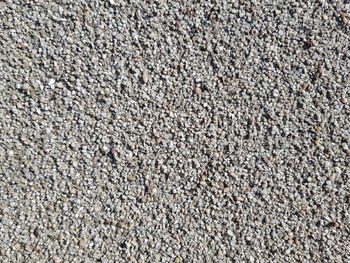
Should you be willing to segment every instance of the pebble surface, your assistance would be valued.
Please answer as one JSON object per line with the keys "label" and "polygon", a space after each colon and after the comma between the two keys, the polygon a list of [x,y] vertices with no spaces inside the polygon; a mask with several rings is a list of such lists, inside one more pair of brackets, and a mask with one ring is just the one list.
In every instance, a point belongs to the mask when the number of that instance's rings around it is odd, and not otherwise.
{"label": "pebble surface", "polygon": [[169,1],[63,0],[41,1],[7,0],[0,3],[0,262],[177,262],[350,262],[349,224],[350,220],[350,103],[350,72],[350,4],[346,1],[257,1],[253,0],[213,1]]}

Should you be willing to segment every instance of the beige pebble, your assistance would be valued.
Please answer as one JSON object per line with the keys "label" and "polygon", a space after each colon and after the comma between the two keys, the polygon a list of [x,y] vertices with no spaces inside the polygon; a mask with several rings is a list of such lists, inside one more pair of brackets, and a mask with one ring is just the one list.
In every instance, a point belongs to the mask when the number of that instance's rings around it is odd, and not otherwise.
{"label": "beige pebble", "polygon": [[147,83],[149,79],[149,77],[145,72],[142,76],[142,79],[143,83]]}
{"label": "beige pebble", "polygon": [[231,177],[236,177],[238,175],[236,173],[232,172],[230,174]]}
{"label": "beige pebble", "polygon": [[54,263],[62,263],[62,259],[58,257],[54,257],[53,259]]}
{"label": "beige pebble", "polygon": [[348,99],[344,97],[343,98],[342,97],[340,101],[342,102],[340,103],[347,104],[348,103]]}
{"label": "beige pebble", "polygon": [[236,196],[235,199],[235,201],[243,202],[244,200],[244,198],[239,196]]}
{"label": "beige pebble", "polygon": [[151,32],[149,35],[149,38],[153,39],[153,38],[157,37],[157,34],[155,32]]}
{"label": "beige pebble", "polygon": [[200,95],[202,91],[200,88],[196,87],[194,90],[194,92],[196,95]]}
{"label": "beige pebble", "polygon": [[130,182],[134,182],[136,179],[136,177],[132,175],[131,175],[127,177],[128,181]]}
{"label": "beige pebble", "polygon": [[276,15],[280,15],[282,12],[282,11],[278,9],[274,11],[276,12],[275,13]]}
{"label": "beige pebble", "polygon": [[86,243],[82,238],[79,242],[79,247],[81,248],[85,248],[86,247]]}

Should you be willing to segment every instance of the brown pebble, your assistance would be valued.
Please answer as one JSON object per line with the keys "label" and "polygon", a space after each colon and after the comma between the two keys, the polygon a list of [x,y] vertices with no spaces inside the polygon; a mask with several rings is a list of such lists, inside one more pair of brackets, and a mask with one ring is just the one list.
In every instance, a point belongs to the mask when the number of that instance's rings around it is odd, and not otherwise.
{"label": "brown pebble", "polygon": [[111,108],[117,108],[117,104],[113,103],[112,105],[111,103]]}
{"label": "brown pebble", "polygon": [[196,95],[200,95],[202,92],[203,91],[199,88],[197,86],[194,90],[194,92]]}
{"label": "brown pebble", "polygon": [[306,213],[306,211],[304,210],[299,210],[299,212],[301,215],[305,215]]}
{"label": "brown pebble", "polygon": [[322,130],[323,129],[319,126],[316,126],[315,129],[316,132],[321,132]]}
{"label": "brown pebble", "polygon": [[331,222],[330,222],[325,226],[330,227],[338,227],[339,226],[337,222],[333,221]]}
{"label": "brown pebble", "polygon": [[349,23],[348,16],[347,17],[346,13],[342,12],[340,12],[340,15],[339,13],[341,19],[344,24],[348,24]]}
{"label": "brown pebble", "polygon": [[347,104],[348,103],[348,99],[344,97],[343,98],[342,97],[340,101],[342,102],[340,103]]}

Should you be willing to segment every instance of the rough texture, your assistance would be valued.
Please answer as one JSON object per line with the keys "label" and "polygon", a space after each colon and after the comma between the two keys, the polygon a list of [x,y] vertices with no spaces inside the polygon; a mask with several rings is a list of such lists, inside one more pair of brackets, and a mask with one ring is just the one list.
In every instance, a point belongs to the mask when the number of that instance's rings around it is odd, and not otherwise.
{"label": "rough texture", "polygon": [[270,1],[266,0],[198,1],[75,0],[37,1],[1,0],[0,8],[0,262],[325,262],[350,262],[350,180],[349,176],[350,110],[350,5],[349,1],[312,0]]}

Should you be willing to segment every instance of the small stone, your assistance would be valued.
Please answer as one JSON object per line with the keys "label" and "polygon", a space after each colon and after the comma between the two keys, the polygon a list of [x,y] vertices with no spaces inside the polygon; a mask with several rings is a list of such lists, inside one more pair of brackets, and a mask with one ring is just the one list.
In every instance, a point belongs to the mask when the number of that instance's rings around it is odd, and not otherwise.
{"label": "small stone", "polygon": [[323,129],[319,126],[315,127],[315,129],[316,132],[321,132],[322,130]]}
{"label": "small stone", "polygon": [[86,247],[86,243],[82,238],[79,242],[79,247],[81,248],[85,248]]}
{"label": "small stone", "polygon": [[135,150],[136,149],[136,145],[134,144],[130,144],[129,147],[131,150]]}
{"label": "small stone", "polygon": [[339,167],[335,167],[334,170],[337,174],[340,174],[341,173],[341,169]]}
{"label": "small stone", "polygon": [[153,39],[158,35],[154,32],[151,32],[149,35],[149,38]]}
{"label": "small stone", "polygon": [[341,103],[346,104],[348,103],[348,99],[344,97],[340,99]]}
{"label": "small stone", "polygon": [[52,87],[50,88],[54,87],[55,81],[54,79],[49,79],[48,84],[48,86]]}
{"label": "small stone", "polygon": [[299,214],[304,215],[306,214],[306,211],[304,210],[299,210]]}
{"label": "small stone", "polygon": [[278,9],[274,11],[276,12],[275,13],[276,15],[280,15],[282,12],[282,11]]}
{"label": "small stone", "polygon": [[194,92],[196,95],[200,95],[202,92],[203,91],[199,88],[197,86],[194,90]]}
{"label": "small stone", "polygon": [[350,23],[349,22],[348,17],[346,14],[347,13],[342,12],[340,12],[340,18],[341,18],[343,23],[346,24]]}
{"label": "small stone", "polygon": [[127,177],[127,179],[129,182],[133,182],[136,181],[136,177],[132,175],[131,175]]}
{"label": "small stone", "polygon": [[62,263],[62,259],[58,257],[54,257],[53,259],[54,263]]}
{"label": "small stone", "polygon": [[234,172],[230,172],[230,176],[233,177],[237,177],[237,174]]}
{"label": "small stone", "polygon": [[236,201],[243,202],[244,200],[244,198],[239,196],[237,196],[233,199]]}
{"label": "small stone", "polygon": [[227,232],[228,235],[232,237],[233,235],[234,237],[234,235],[233,231],[229,229]]}
{"label": "small stone", "polygon": [[174,263],[181,263],[182,261],[183,260],[179,257],[177,257],[174,259]]}
{"label": "small stone", "polygon": [[117,109],[117,104],[113,103],[112,105],[111,103],[111,108],[115,109],[116,107]]}
{"label": "small stone", "polygon": [[146,186],[148,187],[146,188],[148,193],[151,194],[155,194],[157,192],[157,188],[155,186],[151,185],[150,186]]}
{"label": "small stone", "polygon": [[109,3],[114,6],[115,4],[116,6],[116,2],[113,0],[109,0]]}
{"label": "small stone", "polygon": [[148,82],[149,81],[149,77],[148,74],[144,73],[143,75],[142,73],[142,78],[141,79],[144,84]]}
{"label": "small stone", "polygon": [[339,225],[337,222],[333,221],[330,222],[325,226],[330,227],[338,227]]}
{"label": "small stone", "polygon": [[22,248],[21,244],[17,243],[13,246],[13,247],[15,251],[20,251]]}

